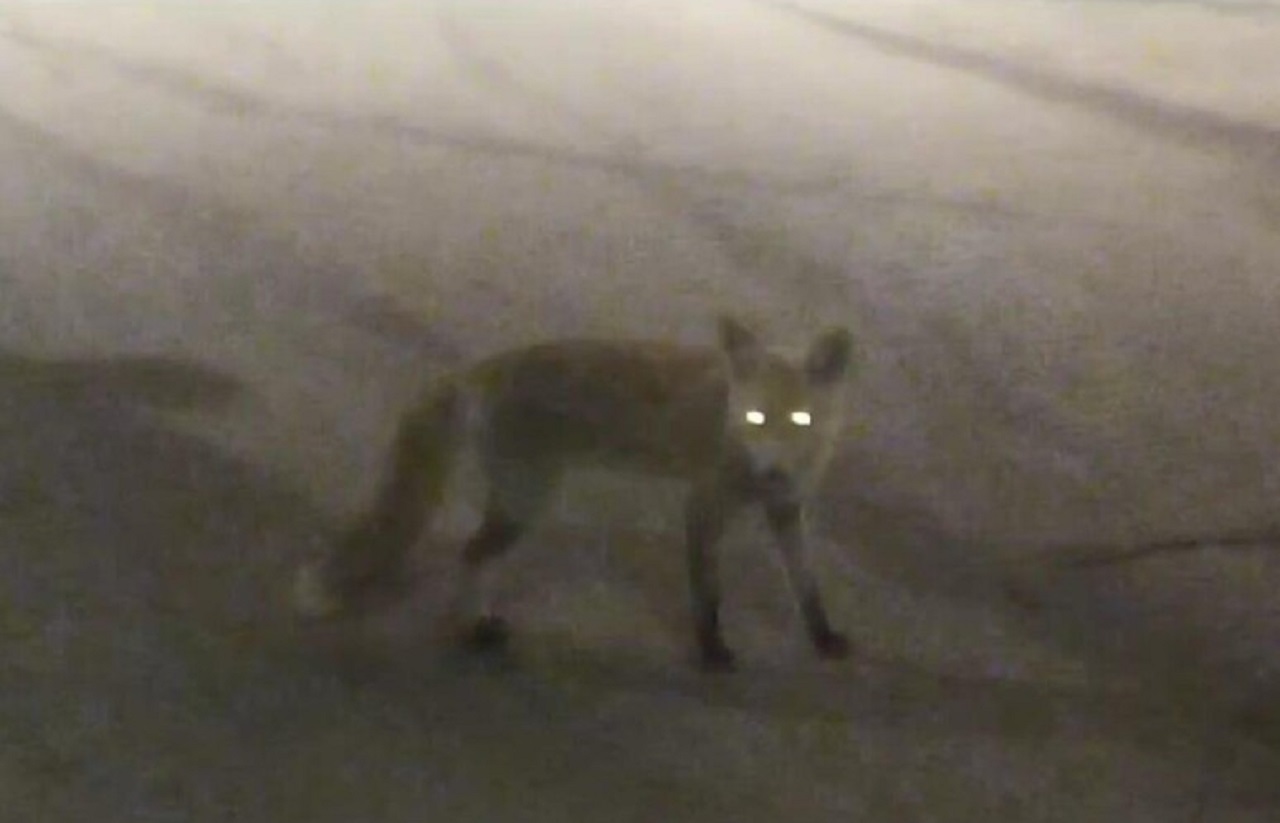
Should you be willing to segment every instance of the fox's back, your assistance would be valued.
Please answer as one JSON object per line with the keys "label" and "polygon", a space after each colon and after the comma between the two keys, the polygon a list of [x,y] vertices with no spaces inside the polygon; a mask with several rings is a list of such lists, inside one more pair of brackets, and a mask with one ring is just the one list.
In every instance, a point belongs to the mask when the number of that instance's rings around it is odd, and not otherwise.
{"label": "fox's back", "polygon": [[466,379],[483,400],[485,441],[496,454],[524,459],[617,466],[672,475],[686,475],[715,463],[723,442],[728,385],[724,359],[717,350],[646,341],[613,341],[582,339],[538,344],[500,354],[476,365]]}

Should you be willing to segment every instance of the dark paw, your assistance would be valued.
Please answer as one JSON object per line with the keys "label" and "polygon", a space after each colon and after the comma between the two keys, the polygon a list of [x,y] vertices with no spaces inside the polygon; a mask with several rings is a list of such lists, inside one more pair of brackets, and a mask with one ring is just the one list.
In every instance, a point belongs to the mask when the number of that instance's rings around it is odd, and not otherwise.
{"label": "dark paw", "polygon": [[835,660],[848,658],[852,651],[852,645],[848,638],[841,633],[829,630],[814,634],[811,640],[815,650],[821,659]]}
{"label": "dark paw", "polygon": [[508,624],[503,618],[495,616],[487,616],[477,619],[463,637],[465,647],[471,650],[484,652],[495,651],[502,651],[508,646],[510,638],[510,629]]}
{"label": "dark paw", "polygon": [[712,645],[704,645],[700,648],[699,659],[699,665],[702,671],[710,673],[726,673],[735,671],[737,667],[736,655],[725,645],[721,643]]}

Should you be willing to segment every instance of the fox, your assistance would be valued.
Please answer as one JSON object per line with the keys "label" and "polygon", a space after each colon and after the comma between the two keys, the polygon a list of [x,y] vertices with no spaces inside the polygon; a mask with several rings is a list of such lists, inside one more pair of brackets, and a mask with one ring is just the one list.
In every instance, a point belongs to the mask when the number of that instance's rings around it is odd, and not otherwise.
{"label": "fox", "polygon": [[468,448],[476,456],[485,487],[480,523],[463,544],[448,616],[458,641],[469,649],[504,649],[511,629],[487,598],[487,578],[495,561],[507,554],[538,521],[565,472],[584,466],[673,479],[684,483],[684,543],[697,660],[705,670],[735,670],[736,657],[723,636],[716,546],[734,516],[748,505],[763,510],[809,642],[821,659],[839,659],[850,655],[850,640],[832,626],[806,551],[807,507],[826,472],[839,439],[854,356],[854,338],[848,327],[834,326],[819,332],[804,350],[787,354],[765,345],[755,331],[736,317],[717,316],[718,345],[688,345],[648,340],[575,338],[539,342],[494,354],[435,382],[398,420],[389,459],[369,507],[349,524],[324,556],[298,569],[293,590],[294,606],[305,618],[322,619],[363,614],[404,584],[407,556],[443,501],[458,455]]}

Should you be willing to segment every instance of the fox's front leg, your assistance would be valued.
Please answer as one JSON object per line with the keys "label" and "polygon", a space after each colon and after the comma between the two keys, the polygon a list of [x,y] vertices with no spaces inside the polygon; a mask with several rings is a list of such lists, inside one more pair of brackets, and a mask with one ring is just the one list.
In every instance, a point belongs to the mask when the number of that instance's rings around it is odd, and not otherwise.
{"label": "fox's front leg", "polygon": [[716,545],[723,534],[731,511],[735,506],[719,489],[705,487],[694,490],[686,505],[686,531],[688,571],[691,589],[695,635],[701,665],[706,669],[714,671],[727,671],[735,668],[735,656],[724,641],[719,615],[721,598]]}
{"label": "fox's front leg", "polygon": [[808,561],[803,508],[797,501],[767,502],[765,506],[766,514],[784,564],[787,577],[811,643],[821,657],[831,659],[847,657],[850,651],[850,643],[844,635],[832,629],[815,579]]}

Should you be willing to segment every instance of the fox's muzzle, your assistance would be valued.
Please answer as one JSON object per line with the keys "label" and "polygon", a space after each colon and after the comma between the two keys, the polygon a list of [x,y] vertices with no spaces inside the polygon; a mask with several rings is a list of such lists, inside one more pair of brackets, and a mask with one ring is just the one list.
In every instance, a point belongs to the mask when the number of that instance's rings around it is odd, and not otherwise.
{"label": "fox's muzzle", "polygon": [[759,494],[766,498],[780,500],[793,497],[797,489],[792,474],[776,464],[760,468],[754,472],[754,484]]}

